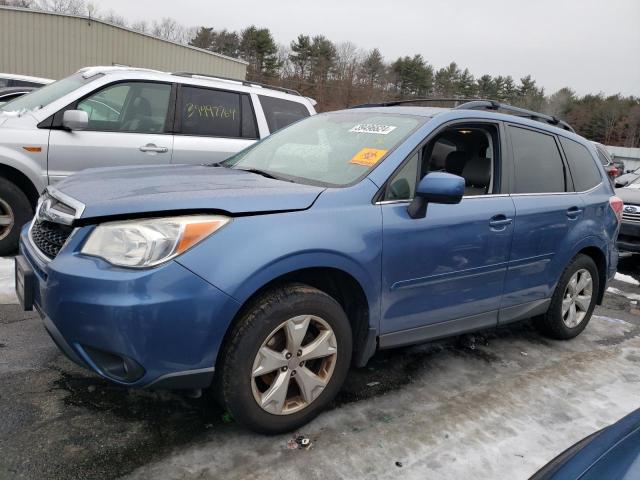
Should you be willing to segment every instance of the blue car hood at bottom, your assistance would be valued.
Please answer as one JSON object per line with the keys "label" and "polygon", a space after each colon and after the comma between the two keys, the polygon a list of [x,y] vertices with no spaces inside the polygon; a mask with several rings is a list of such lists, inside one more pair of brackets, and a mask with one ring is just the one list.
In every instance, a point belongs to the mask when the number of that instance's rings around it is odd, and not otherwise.
{"label": "blue car hood at bottom", "polygon": [[208,166],[170,165],[166,166],[153,166],[89,169],[71,176],[55,185],[56,190],[77,200],[86,206],[80,218],[88,218],[118,215],[125,215],[184,210],[217,210],[234,214],[279,211],[302,210],[311,206],[324,188],[267,178],[261,175],[237,169]]}

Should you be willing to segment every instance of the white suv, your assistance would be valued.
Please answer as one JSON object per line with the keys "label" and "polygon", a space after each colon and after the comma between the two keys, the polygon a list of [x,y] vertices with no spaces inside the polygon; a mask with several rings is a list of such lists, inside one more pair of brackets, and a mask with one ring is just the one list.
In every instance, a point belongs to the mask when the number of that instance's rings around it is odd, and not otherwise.
{"label": "white suv", "polygon": [[48,185],[84,168],[148,164],[212,163],[223,160],[273,132],[305,117],[315,114],[314,101],[293,91],[251,82],[181,72],[173,73],[124,67],[89,67],[0,107],[0,255],[9,253],[16,248],[20,227],[33,216],[33,208],[41,191]]}

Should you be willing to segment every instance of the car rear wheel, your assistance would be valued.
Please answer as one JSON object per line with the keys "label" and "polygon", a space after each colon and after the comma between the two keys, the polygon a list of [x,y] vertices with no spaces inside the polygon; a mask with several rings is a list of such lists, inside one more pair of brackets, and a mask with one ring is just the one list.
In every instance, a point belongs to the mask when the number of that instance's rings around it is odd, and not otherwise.
{"label": "car rear wheel", "polygon": [[33,217],[33,210],[28,199],[22,190],[6,179],[0,177],[0,256],[14,253],[17,248],[21,228],[25,224]]}
{"label": "car rear wheel", "polygon": [[563,273],[557,285],[547,313],[534,319],[535,324],[541,332],[552,338],[559,339],[569,339],[573,338],[583,331],[590,319],[594,309],[599,289],[599,279],[597,267],[593,260],[588,256],[580,254],[575,257]]}
{"label": "car rear wheel", "polygon": [[273,434],[294,430],[314,418],[335,396],[345,379],[351,360],[352,340],[349,322],[339,303],[328,295],[314,288],[300,284],[292,284],[267,293],[253,302],[232,330],[222,353],[219,368],[221,394],[226,407],[238,422],[257,432]]}

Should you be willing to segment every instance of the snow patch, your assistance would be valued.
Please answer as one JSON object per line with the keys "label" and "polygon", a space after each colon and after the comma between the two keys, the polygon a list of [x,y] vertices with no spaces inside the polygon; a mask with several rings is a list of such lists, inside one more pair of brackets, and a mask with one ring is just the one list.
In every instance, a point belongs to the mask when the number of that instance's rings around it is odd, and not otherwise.
{"label": "snow patch", "polygon": [[608,287],[606,292],[611,293],[617,295],[623,296],[631,300],[640,300],[640,295],[638,294],[631,293],[625,292],[616,288],[612,287]]}
{"label": "snow patch", "polygon": [[14,258],[0,258],[0,304],[19,303],[15,294],[14,269]]}
{"label": "snow patch", "polygon": [[637,280],[631,276],[619,273],[616,273],[614,279],[622,282],[629,283],[636,286],[640,285],[640,281]]}

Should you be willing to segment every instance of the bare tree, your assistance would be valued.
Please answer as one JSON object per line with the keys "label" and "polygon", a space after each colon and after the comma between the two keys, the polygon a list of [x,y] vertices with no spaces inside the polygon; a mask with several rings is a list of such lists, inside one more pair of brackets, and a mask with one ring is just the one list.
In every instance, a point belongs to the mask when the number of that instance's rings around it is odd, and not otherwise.
{"label": "bare tree", "polygon": [[127,27],[127,22],[124,16],[117,14],[115,11],[111,10],[108,12],[100,16],[101,20],[118,26]]}
{"label": "bare tree", "polygon": [[172,18],[168,17],[164,17],[159,21],[154,21],[151,32],[154,35],[164,39],[176,42],[183,42],[186,35],[186,30],[184,26],[180,24]]}
{"label": "bare tree", "polygon": [[39,6],[44,10],[72,15],[85,16],[87,15],[87,4],[85,0],[41,0]]}
{"label": "bare tree", "polygon": [[142,20],[144,21],[138,21],[134,22],[131,26],[132,29],[141,33],[149,33],[150,29],[150,28],[146,21]]}

